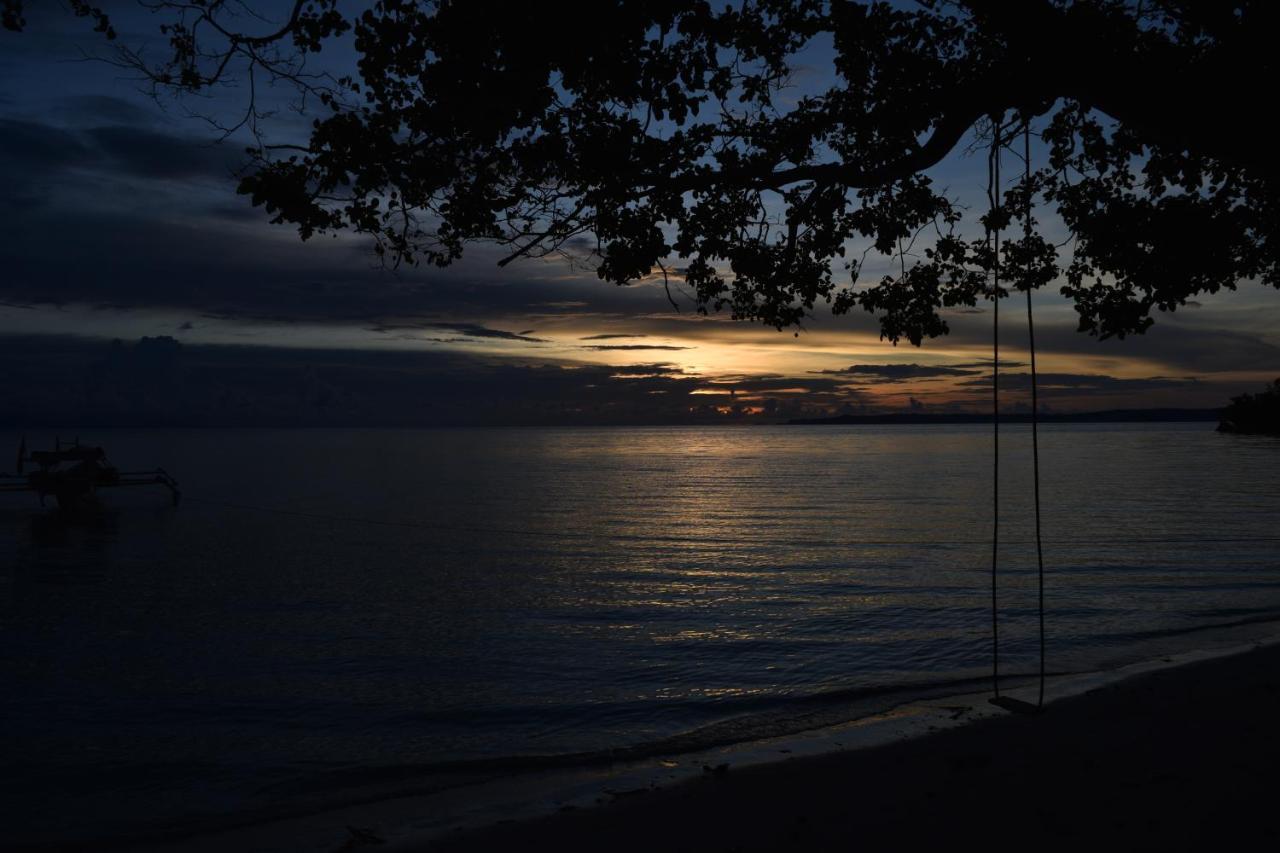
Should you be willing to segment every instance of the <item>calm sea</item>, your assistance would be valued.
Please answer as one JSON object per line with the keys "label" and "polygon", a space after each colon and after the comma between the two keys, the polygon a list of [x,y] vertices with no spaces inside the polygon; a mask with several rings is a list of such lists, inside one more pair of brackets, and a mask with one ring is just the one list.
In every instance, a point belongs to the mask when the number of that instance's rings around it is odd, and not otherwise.
{"label": "calm sea", "polygon": [[[975,688],[990,667],[991,442],[985,426],[448,430],[102,430],[80,437],[104,445],[120,468],[164,466],[182,482],[185,501],[174,510],[163,493],[138,490],[108,494],[102,514],[68,524],[27,496],[0,496],[0,745],[6,835],[24,840],[105,836],[343,800],[368,786],[539,763],[590,761],[611,749],[637,755],[793,731],[859,715],[913,696]],[[1218,435],[1209,424],[1124,426],[1052,425],[1041,429],[1050,671],[1097,668],[1205,644],[1280,616],[1280,440]],[[1017,675],[1034,669],[1036,607],[1028,427],[1015,425],[1003,431],[1000,528],[1002,669]],[[53,437],[30,434],[33,448]]]}

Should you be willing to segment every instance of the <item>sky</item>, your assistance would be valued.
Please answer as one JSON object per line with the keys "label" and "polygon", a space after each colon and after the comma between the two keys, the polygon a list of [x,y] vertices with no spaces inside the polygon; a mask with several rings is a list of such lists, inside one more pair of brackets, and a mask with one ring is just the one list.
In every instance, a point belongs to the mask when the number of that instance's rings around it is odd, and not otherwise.
{"label": "sky", "polygon": [[[498,268],[499,249],[477,244],[451,268],[387,269],[375,262],[368,239],[348,234],[302,242],[290,227],[273,225],[234,190],[244,142],[215,143],[217,133],[195,113],[224,117],[241,101],[241,89],[186,104],[152,102],[123,71],[81,56],[102,46],[83,21],[43,3],[24,34],[0,33],[0,316],[0,421],[359,424],[667,423],[783,420],[789,417],[861,412],[986,410],[990,405],[991,315],[985,306],[946,314],[953,332],[919,348],[880,341],[875,317],[861,312],[838,318],[820,307],[797,334],[697,313],[688,299],[673,309],[658,278],[619,288],[564,260],[525,260]],[[1041,402],[1051,412],[1171,406],[1215,407],[1280,375],[1280,293],[1245,281],[1237,292],[1204,297],[1174,314],[1162,314],[1147,335],[1103,342],[1075,331],[1075,314],[1051,285],[1035,297]],[[1002,406],[1011,411],[1027,407],[1025,308],[1020,298],[1002,304]],[[976,205],[986,180],[984,156],[955,152],[930,174]],[[155,38],[154,23],[120,0],[112,4],[122,39],[137,46]],[[821,49],[801,58],[796,90],[830,82]],[[281,109],[271,132],[288,138],[309,118]],[[860,280],[872,282],[884,271],[871,263]]]}

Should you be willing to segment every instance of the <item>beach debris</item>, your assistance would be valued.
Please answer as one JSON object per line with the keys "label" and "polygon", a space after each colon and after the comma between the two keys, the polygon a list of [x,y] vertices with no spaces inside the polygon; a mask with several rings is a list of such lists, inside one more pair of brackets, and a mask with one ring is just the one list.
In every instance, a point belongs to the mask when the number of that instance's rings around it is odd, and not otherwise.
{"label": "beach debris", "polygon": [[1005,710],[1011,713],[1031,715],[1042,713],[1044,710],[1042,706],[1024,701],[1010,696],[996,696],[989,699],[989,703]]}
{"label": "beach debris", "polygon": [[991,764],[992,758],[989,754],[972,754],[968,755],[959,755],[950,757],[949,762],[953,770],[973,770],[987,767]]}
{"label": "beach debris", "polygon": [[352,850],[362,846],[377,844],[385,844],[386,840],[378,834],[374,829],[370,828],[347,825],[346,829],[350,836],[338,850],[343,851]]}
{"label": "beach debris", "polygon": [[703,773],[718,776],[722,776],[726,774],[731,766],[726,762],[714,766],[708,765],[703,765]]}
{"label": "beach debris", "polygon": [[649,793],[650,788],[639,788],[623,790],[619,790],[608,788],[604,788],[605,793],[615,798],[621,798],[637,794]]}

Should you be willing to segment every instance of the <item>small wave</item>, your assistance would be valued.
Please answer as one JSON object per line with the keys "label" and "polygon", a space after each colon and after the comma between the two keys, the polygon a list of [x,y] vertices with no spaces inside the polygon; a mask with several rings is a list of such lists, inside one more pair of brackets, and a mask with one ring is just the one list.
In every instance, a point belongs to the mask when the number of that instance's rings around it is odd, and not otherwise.
{"label": "small wave", "polygon": [[[681,733],[618,747],[574,752],[511,755],[390,765],[337,768],[271,786],[272,793],[284,794],[347,789],[401,782],[418,782],[413,791],[420,793],[440,787],[447,777],[484,777],[488,774],[597,766],[685,754],[745,742],[785,736],[850,721],[914,699],[932,698],[973,690],[985,682],[985,675],[947,679],[910,682],[886,686],[841,688],[800,696],[761,696],[737,697],[717,703],[720,710],[744,712]],[[1013,682],[1031,675],[1014,673],[1008,676]]]}

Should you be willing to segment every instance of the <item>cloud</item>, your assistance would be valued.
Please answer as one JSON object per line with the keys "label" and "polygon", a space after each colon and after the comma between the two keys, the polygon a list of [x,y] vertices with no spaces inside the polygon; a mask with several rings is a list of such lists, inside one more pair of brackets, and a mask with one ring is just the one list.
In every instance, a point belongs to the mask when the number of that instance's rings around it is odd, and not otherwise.
{"label": "cloud", "polygon": [[[1172,317],[1161,318],[1147,333],[1122,340],[1109,339],[1101,341],[1062,326],[1037,327],[1037,344],[1047,352],[1113,356],[1116,360],[1137,359],[1160,363],[1165,369],[1199,374],[1221,371],[1257,370],[1280,365],[1280,346],[1257,334],[1223,327],[1205,306],[1197,311],[1194,320],[1179,320]],[[1273,324],[1280,313],[1276,307],[1259,306],[1248,315]],[[1233,321],[1237,318],[1222,318]]]}
{"label": "cloud", "polygon": [[[993,359],[987,358],[969,362],[958,363],[949,365],[950,367],[968,369],[991,370]],[[1027,362],[1009,360],[1001,358],[999,362],[1000,367],[1003,369],[1028,366]]]}
{"label": "cloud", "polygon": [[978,370],[970,369],[972,365],[964,367],[935,366],[912,364],[857,364],[841,369],[814,371],[820,374],[846,376],[857,378],[868,378],[887,383],[893,383],[925,378],[970,376],[976,374]]}
{"label": "cloud", "polygon": [[90,94],[69,96],[60,99],[58,104],[59,111],[68,114],[82,124],[103,122],[129,125],[144,126],[156,123],[157,115],[133,102],[107,95]]}
{"label": "cloud", "polygon": [[[1076,314],[1065,301],[1039,311],[1036,324],[1036,345],[1041,364],[1088,359],[1106,372],[1109,364],[1144,363],[1166,374],[1196,374],[1264,369],[1270,365],[1280,366],[1280,347],[1274,331],[1280,323],[1280,300],[1274,292],[1242,285],[1238,292],[1217,294],[1202,299],[1202,306],[1192,311],[1156,315],[1156,323],[1145,334],[1102,340],[1078,331]],[[967,318],[957,318],[950,335],[927,343],[926,348],[991,347],[991,329],[984,323],[965,322]],[[1001,345],[1024,357],[1028,344],[1025,325],[1016,322],[1001,328]],[[984,369],[991,369],[988,358]]]}
{"label": "cloud", "polygon": [[581,347],[582,349],[596,351],[642,351],[646,350],[669,351],[689,350],[695,347],[672,345],[657,345],[635,344],[633,345],[586,345]]}
{"label": "cloud", "polygon": [[[1133,378],[1120,378],[1103,374],[1037,373],[1037,386],[1039,390],[1049,392],[1060,390],[1085,390],[1098,393],[1126,393],[1187,387],[1198,383],[1197,378],[1179,378],[1160,376]],[[999,378],[1001,391],[1030,389],[1031,374],[1026,372],[1014,373],[1002,373]],[[992,376],[982,376],[958,382],[963,386],[991,388]]]}
{"label": "cloud", "polygon": [[[533,330],[514,332],[490,328],[481,324],[468,322],[434,321],[428,321],[401,323],[381,323],[368,328],[370,332],[383,333],[395,331],[431,329],[444,329],[469,338],[508,340],[539,343],[547,343],[546,339],[528,336]],[[456,339],[431,339],[449,342],[458,340]]]}
{"label": "cloud", "polygon": [[642,363],[612,368],[612,376],[659,375],[679,375],[685,373],[680,366],[669,363],[662,362],[658,363]]}
{"label": "cloud", "polygon": [[[222,195],[214,185],[134,179],[129,197],[77,182],[74,195],[64,187],[29,186],[25,196],[43,205],[0,210],[0,224],[7,236],[0,244],[0,299],[21,303],[109,305],[128,308],[172,308],[254,321],[269,318],[366,326],[371,320],[395,325],[428,315],[471,322],[480,328],[509,323],[517,331],[541,322],[530,315],[530,302],[557,301],[556,297],[577,296],[549,315],[562,324],[580,317],[633,316],[666,304],[660,295],[641,288],[607,287],[593,277],[565,280],[551,263],[518,263],[499,270],[486,246],[469,247],[465,258],[446,269],[430,267],[391,270],[374,262],[366,239],[358,235],[301,242],[290,228],[268,225],[228,183]],[[23,168],[23,174],[42,174],[41,169]]]}
{"label": "cloud", "polygon": [[16,412],[29,424],[77,423],[87,425],[405,425],[656,423],[700,423],[749,416],[741,395],[755,393],[754,406],[766,420],[787,413],[822,414],[861,404],[858,392],[842,392],[835,380],[808,378],[798,383],[811,387],[811,395],[760,396],[772,390],[794,389],[797,381],[774,376],[740,376],[727,386],[664,363],[640,363],[621,367],[570,362],[537,362],[421,351],[313,350],[244,346],[185,345],[171,337],[146,338],[130,343],[60,336],[0,337],[0,357],[8,368],[0,377],[0,396],[9,403],[2,421],[10,425]]}
{"label": "cloud", "polygon": [[426,325],[433,328],[447,329],[468,337],[544,343],[546,339],[531,337],[525,334],[489,328],[479,324],[462,322],[433,322]]}
{"label": "cloud", "polygon": [[202,178],[213,178],[231,181],[234,174],[245,161],[245,155],[230,145],[220,146],[206,142],[145,129],[123,126],[105,126],[88,130],[85,134],[111,161],[103,166],[141,178],[159,180]]}
{"label": "cloud", "polygon": [[34,168],[51,169],[65,169],[81,164],[91,156],[91,150],[72,132],[37,123],[0,118],[0,157],[4,158],[7,167],[20,171]]}
{"label": "cloud", "polygon": [[16,171],[40,168],[46,173],[76,170],[157,180],[187,179],[201,177],[226,179],[229,187],[233,173],[244,160],[244,154],[231,145],[213,145],[209,141],[126,125],[106,125],[88,129],[69,129],[41,123],[6,118],[0,120],[0,153],[5,159],[7,167]]}
{"label": "cloud", "polygon": [[774,375],[757,376],[717,377],[707,384],[707,388],[727,392],[731,390],[737,393],[754,393],[788,391],[821,392],[845,391],[849,388],[843,380],[811,377],[790,377]]}
{"label": "cloud", "polygon": [[[395,272],[373,265],[365,238],[347,235],[301,243],[292,229],[265,225],[262,213],[234,194],[231,151],[170,132],[133,104],[103,95],[61,100],[61,114],[89,126],[69,129],[37,120],[0,119],[0,163],[11,189],[0,205],[0,223],[9,238],[0,245],[0,302],[25,305],[79,304],[128,309],[155,308],[222,317],[228,323],[265,321],[375,329],[380,335],[479,347],[479,343],[539,344],[577,336],[585,360],[593,353],[708,351],[729,343],[761,348],[792,342],[766,328],[670,311],[660,285],[614,288],[551,263],[521,263],[497,270],[494,250],[476,245],[450,269],[420,268]],[[1138,372],[1123,365],[1142,360],[1140,371],[1170,375],[1265,369],[1280,365],[1280,350],[1265,324],[1266,310],[1224,318],[1210,301],[1190,318],[1165,317],[1148,335],[1105,343],[1073,331],[1074,317],[1061,304],[1037,318],[1041,363],[1080,372]],[[854,385],[925,383],[955,391],[950,380],[974,378],[991,368],[990,360],[952,361],[945,354],[989,341],[990,330],[973,318],[958,316],[951,336],[927,343],[925,357],[943,364],[855,364],[812,374],[840,380],[837,390],[806,392],[850,395]],[[800,344],[833,352],[841,335],[874,336],[876,319],[860,311],[850,317],[816,317]],[[849,354],[804,364],[819,367],[878,356]],[[1001,336],[1015,353],[1025,345],[1016,325]],[[74,319],[87,334],[95,328],[86,311]],[[1004,370],[1026,366],[1022,361],[1001,361]],[[791,393],[781,388],[758,393]]]}

